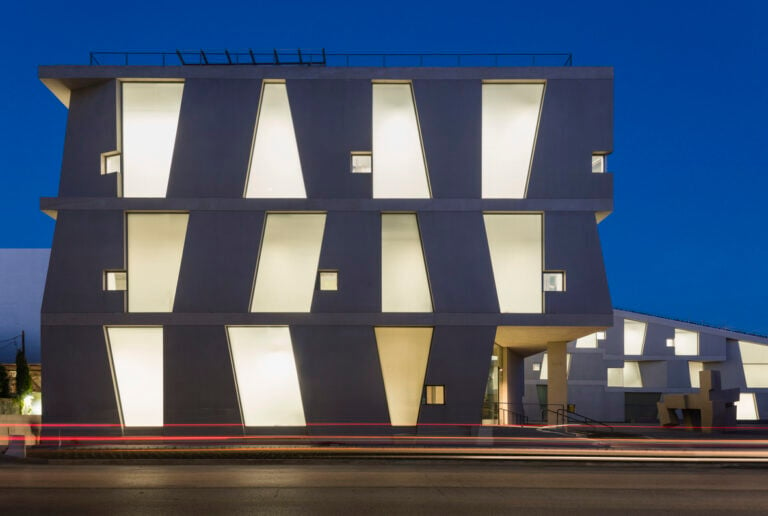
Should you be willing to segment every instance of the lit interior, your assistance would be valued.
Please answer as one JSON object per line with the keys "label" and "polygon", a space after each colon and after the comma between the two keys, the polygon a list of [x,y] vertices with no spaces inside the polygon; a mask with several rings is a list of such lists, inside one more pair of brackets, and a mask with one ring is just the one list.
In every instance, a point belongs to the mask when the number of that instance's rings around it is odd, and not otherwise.
{"label": "lit interior", "polygon": [[286,86],[285,82],[267,82],[263,85],[245,195],[246,198],[306,198],[306,194],[302,170]]}
{"label": "lit interior", "polygon": [[254,286],[251,307],[251,312],[310,312],[317,277],[317,272],[326,218],[325,214],[272,214],[267,215],[265,227]]}
{"label": "lit interior", "polygon": [[543,275],[543,291],[565,291],[565,274],[562,272],[545,272]]}
{"label": "lit interior", "polygon": [[494,278],[501,313],[543,313],[543,297],[541,281],[542,275],[542,216],[538,214],[484,214],[485,227],[489,246]]}
{"label": "lit interior", "polygon": [[107,327],[108,343],[124,427],[154,427],[163,425],[163,387],[163,327]]}
{"label": "lit interior", "polygon": [[285,326],[273,327],[228,327],[227,330],[244,426],[305,426],[305,418],[289,328]]}
{"label": "lit interior", "polygon": [[127,288],[127,276],[125,271],[105,271],[105,290],[112,291],[125,291]]}
{"label": "lit interior", "polygon": [[431,312],[433,309],[425,261],[421,243],[416,214],[381,214],[382,230],[382,312]]}
{"label": "lit interior", "polygon": [[624,355],[642,355],[644,348],[646,329],[646,323],[642,322],[625,319],[624,322]]}
{"label": "lit interior", "polygon": [[606,170],[605,164],[606,162],[606,157],[603,155],[592,155],[592,161],[591,159],[592,169],[592,173],[604,173]]}
{"label": "lit interior", "polygon": [[624,372],[624,368],[607,368],[607,387],[624,387],[624,378],[623,380]]}
{"label": "lit interior", "polygon": [[736,413],[737,420],[759,420],[759,416],[755,394],[753,393],[744,393],[742,392],[738,401],[734,403],[737,409],[737,415]]}
{"label": "lit interior", "polygon": [[412,426],[417,424],[433,329],[420,327],[376,327],[375,332],[391,423],[394,426]]}
{"label": "lit interior", "polygon": [[485,83],[482,87],[482,198],[525,198],[535,143],[544,88],[544,84],[513,84]]}
{"label": "lit interior", "polygon": [[428,385],[425,390],[426,398],[426,404],[436,404],[441,405],[445,403],[444,386],[440,385]]}
{"label": "lit interior", "polygon": [[122,83],[122,144],[123,166],[123,197],[165,197],[167,190],[182,98],[183,83]]}
{"label": "lit interior", "polygon": [[319,275],[320,286],[320,290],[325,291],[338,291],[338,271],[321,271]]}
{"label": "lit interior", "polygon": [[675,329],[674,345],[675,355],[690,356],[699,354],[699,333],[680,329]]}
{"label": "lit interior", "polygon": [[743,341],[739,341],[739,345],[746,384],[747,388],[768,388],[768,345],[764,345]]}
{"label": "lit interior", "polygon": [[584,349],[596,348],[598,347],[597,338],[597,334],[595,333],[577,339],[576,344],[576,348],[586,348]]}
{"label": "lit interior", "polygon": [[688,361],[689,370],[690,382],[692,388],[700,388],[700,378],[699,373],[704,370],[704,363],[696,361]]}
{"label": "lit interior", "polygon": [[623,368],[607,368],[607,386],[610,387],[637,388],[643,388],[642,377],[639,362],[635,361],[625,361]]}
{"label": "lit interior", "polygon": [[373,83],[373,131],[372,146],[375,159],[375,169],[373,173],[373,198],[430,198],[430,192],[427,173],[426,161],[424,155],[411,83]]}
{"label": "lit interior", "polygon": [[172,312],[182,257],[189,214],[179,213],[128,213],[127,218],[128,294],[128,312]]}

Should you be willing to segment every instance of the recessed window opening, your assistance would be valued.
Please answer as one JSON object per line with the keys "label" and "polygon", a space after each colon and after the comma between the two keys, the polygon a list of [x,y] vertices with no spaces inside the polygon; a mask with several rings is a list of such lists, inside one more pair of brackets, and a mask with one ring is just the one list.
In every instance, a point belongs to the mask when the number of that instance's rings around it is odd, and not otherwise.
{"label": "recessed window opening", "polygon": [[675,342],[674,338],[667,338],[666,341],[666,347],[673,348],[675,347]]}
{"label": "recessed window opening", "polygon": [[596,338],[599,340],[606,340],[607,336],[605,331],[600,331],[596,333]]}
{"label": "recessed window opening", "polygon": [[126,271],[104,271],[104,284],[103,289],[109,291],[123,291],[127,290],[127,276]]}
{"label": "recessed window opening", "polygon": [[338,271],[319,271],[319,286],[321,291],[338,291]]}
{"label": "recessed window opening", "polygon": [[351,173],[372,173],[372,152],[351,152]]}
{"label": "recessed window opening", "polygon": [[445,405],[445,387],[442,385],[425,385],[425,404],[430,405]]}
{"label": "recessed window opening", "polygon": [[592,173],[602,173],[606,172],[606,156],[602,154],[593,154],[591,159],[592,165]]}
{"label": "recessed window opening", "polygon": [[120,173],[121,169],[121,155],[118,153],[106,153],[102,155],[101,174],[111,174]]}
{"label": "recessed window opening", "polygon": [[543,290],[546,292],[552,292],[556,291],[558,292],[565,291],[565,273],[561,271],[555,272],[548,272],[543,272]]}

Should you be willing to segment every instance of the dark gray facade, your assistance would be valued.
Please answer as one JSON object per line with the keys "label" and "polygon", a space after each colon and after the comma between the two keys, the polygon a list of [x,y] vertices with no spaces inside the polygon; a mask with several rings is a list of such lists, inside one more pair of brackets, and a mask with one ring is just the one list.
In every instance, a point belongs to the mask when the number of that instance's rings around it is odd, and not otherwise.
{"label": "dark gray facade", "polygon": [[[105,327],[163,326],[163,422],[170,426],[142,430],[152,433],[207,433],[206,424],[230,425],[239,433],[244,422],[226,326],[289,326],[306,427],[292,428],[298,433],[337,423],[379,423],[383,432],[390,428],[387,394],[374,327],[433,327],[423,384],[445,386],[445,404],[421,404],[416,423],[441,423],[469,429],[483,422],[482,410],[494,343],[506,348],[510,360],[530,354],[530,347],[497,340],[498,327],[529,329],[538,352],[553,340],[542,328],[570,329],[566,341],[614,323],[597,227],[597,214],[612,211],[612,176],[590,171],[591,155],[612,149],[612,69],[603,68],[346,68],[285,66],[112,67],[41,66],[40,77],[69,108],[58,198],[42,198],[40,207],[57,218],[42,312],[42,339],[44,420],[47,424],[100,423],[122,424],[114,370],[105,336]],[[165,198],[120,197],[120,174],[102,174],[101,154],[120,151],[122,81],[183,81],[184,87]],[[267,213],[326,213],[318,270],[339,270],[338,291],[315,290],[308,313],[249,311]],[[372,174],[350,174],[350,152],[372,149],[372,82],[376,80],[411,81],[431,190],[430,199],[373,198]],[[545,87],[525,199],[482,199],[482,81],[544,81]],[[126,213],[181,212],[189,215],[172,312],[162,313],[128,312],[124,292],[104,290],[104,270],[127,270]],[[543,213],[542,270],[567,271],[567,288],[561,292],[545,292],[543,313],[500,313],[483,213]],[[307,198],[243,198],[264,79],[285,80]],[[432,313],[382,312],[382,213],[414,213],[417,219],[433,307]],[[521,392],[504,399],[511,405],[523,401]]]}

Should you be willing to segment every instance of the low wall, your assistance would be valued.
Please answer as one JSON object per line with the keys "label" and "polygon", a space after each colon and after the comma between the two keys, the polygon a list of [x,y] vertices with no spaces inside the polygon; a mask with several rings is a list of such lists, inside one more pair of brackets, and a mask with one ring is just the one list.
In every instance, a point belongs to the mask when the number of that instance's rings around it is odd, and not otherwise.
{"label": "low wall", "polygon": [[0,451],[4,451],[4,448],[8,446],[9,436],[14,435],[23,435],[27,446],[35,445],[39,444],[41,416],[37,415],[0,415]]}

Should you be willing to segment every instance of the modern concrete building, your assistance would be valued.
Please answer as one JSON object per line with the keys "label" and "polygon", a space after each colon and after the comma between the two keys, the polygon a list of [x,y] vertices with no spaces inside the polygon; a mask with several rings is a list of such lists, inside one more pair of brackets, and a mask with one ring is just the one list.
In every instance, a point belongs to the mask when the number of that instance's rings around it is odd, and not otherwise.
{"label": "modern concrete building", "polygon": [[279,426],[298,433],[336,423],[379,423],[396,431],[413,431],[421,423],[473,425],[523,415],[524,357],[548,352],[548,404],[562,408],[568,403],[566,343],[611,327],[614,318],[596,225],[612,211],[612,176],[605,171],[605,156],[612,151],[612,69],[571,67],[379,67],[229,64],[204,66],[41,66],[40,78],[69,109],[58,197],[40,201],[56,224],[42,311],[43,398],[45,423],[95,423],[148,433],[209,432],[205,424],[230,425],[235,433]]}

